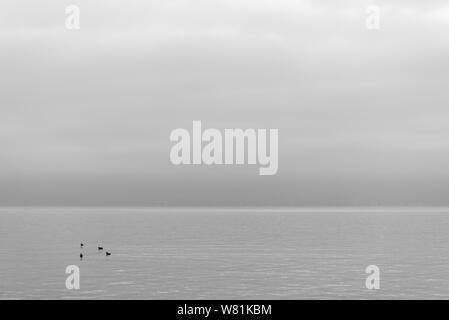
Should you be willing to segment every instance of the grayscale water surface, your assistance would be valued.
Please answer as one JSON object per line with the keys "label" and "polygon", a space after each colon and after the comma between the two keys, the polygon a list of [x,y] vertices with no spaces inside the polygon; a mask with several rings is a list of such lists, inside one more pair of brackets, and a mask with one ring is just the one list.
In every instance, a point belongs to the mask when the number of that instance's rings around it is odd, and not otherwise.
{"label": "grayscale water surface", "polygon": [[[168,210],[146,209],[110,209],[0,208],[0,299],[90,298],[151,299],[283,299],[416,298],[449,298],[449,210],[433,211],[429,210],[372,212],[361,210],[318,211],[242,210],[172,209]],[[365,289],[365,268],[372,263],[381,269],[381,290]],[[81,271],[81,290],[69,290],[65,289],[66,267],[73,264],[79,266]],[[96,250],[100,244],[113,253],[109,258]],[[82,262],[78,257],[81,251],[85,256]],[[85,243],[85,249],[80,249],[80,242]]]}

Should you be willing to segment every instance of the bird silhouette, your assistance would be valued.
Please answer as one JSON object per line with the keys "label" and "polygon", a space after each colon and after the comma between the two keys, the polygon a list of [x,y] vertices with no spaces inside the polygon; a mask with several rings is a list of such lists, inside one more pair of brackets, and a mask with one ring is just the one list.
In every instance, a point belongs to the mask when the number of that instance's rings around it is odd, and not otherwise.
{"label": "bird silhouette", "polygon": [[102,248],[104,247],[98,246],[98,250],[100,250],[100,251],[104,249]]}
{"label": "bird silhouette", "polygon": [[84,259],[83,258],[83,254],[81,252],[80,254],[80,260]]}
{"label": "bird silhouette", "polygon": [[110,256],[112,254],[110,252],[106,252],[106,256]]}

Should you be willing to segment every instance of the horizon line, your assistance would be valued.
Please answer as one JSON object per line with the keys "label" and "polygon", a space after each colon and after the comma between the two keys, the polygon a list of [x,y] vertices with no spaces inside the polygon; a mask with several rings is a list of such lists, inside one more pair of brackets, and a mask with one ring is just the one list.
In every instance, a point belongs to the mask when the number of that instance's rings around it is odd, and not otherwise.
{"label": "horizon line", "polygon": [[449,206],[436,205],[434,206],[401,206],[397,205],[381,206],[368,205],[362,206],[358,206],[354,205],[350,206],[318,206],[320,205],[312,206],[241,206],[136,206],[104,206],[96,205],[92,206],[80,205],[61,206],[51,205],[47,206],[31,205],[22,205],[4,206],[0,205],[0,210],[11,209],[84,209],[107,210],[122,210],[126,209],[135,210],[159,210],[168,211],[172,210],[189,211],[195,210],[206,211],[220,211],[224,210],[231,211],[271,211],[276,210],[284,212],[305,212],[309,211],[316,212],[364,211],[369,212],[405,211],[405,212],[426,210],[435,211],[449,211]]}

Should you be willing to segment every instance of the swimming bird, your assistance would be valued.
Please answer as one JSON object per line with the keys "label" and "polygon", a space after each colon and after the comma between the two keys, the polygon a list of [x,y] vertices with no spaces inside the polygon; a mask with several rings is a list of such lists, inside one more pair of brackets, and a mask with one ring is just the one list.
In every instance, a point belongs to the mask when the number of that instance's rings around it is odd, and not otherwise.
{"label": "swimming bird", "polygon": [[98,245],[98,250],[103,250],[103,247],[99,246]]}
{"label": "swimming bird", "polygon": [[106,256],[110,256],[112,254],[110,252],[106,252]]}
{"label": "swimming bird", "polygon": [[83,248],[84,246],[84,244],[82,243],[80,243],[80,247]]}
{"label": "swimming bird", "polygon": [[80,260],[84,259],[83,258],[83,254],[81,252],[80,254]]}

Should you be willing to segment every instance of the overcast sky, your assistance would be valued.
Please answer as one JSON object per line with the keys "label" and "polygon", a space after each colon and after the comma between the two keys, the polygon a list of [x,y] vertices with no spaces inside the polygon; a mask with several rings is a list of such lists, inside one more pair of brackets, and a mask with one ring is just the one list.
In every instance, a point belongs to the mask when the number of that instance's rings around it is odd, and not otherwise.
{"label": "overcast sky", "polygon": [[[449,4],[448,0],[344,1],[256,0],[62,1],[2,0],[0,4],[0,205],[449,205]],[[258,176],[258,166],[173,166],[169,159],[171,130],[182,127],[191,130],[192,120],[201,120],[204,128],[279,128],[279,170],[276,176]],[[70,31],[65,28],[65,7],[73,3],[81,8],[81,30]],[[365,28],[366,8],[371,3],[381,8],[380,30],[370,31]]]}

